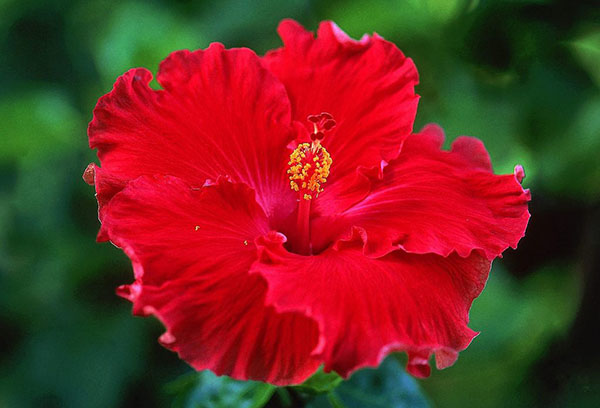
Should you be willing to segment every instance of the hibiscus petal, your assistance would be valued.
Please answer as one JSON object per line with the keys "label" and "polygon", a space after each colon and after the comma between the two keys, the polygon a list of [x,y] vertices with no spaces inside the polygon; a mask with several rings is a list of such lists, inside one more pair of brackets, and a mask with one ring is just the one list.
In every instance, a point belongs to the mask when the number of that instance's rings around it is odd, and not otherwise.
{"label": "hibiscus petal", "polygon": [[197,189],[174,177],[142,177],[131,182],[106,205],[102,229],[111,241],[125,251],[133,263],[136,282],[119,288],[118,293],[134,302],[134,313],[144,315],[155,314],[168,329],[159,341],[197,369],[212,369],[217,375],[225,374],[237,379],[253,379],[279,384],[300,383],[317,369],[319,361],[309,356],[318,339],[318,330],[314,321],[298,313],[277,313],[272,306],[265,306],[266,283],[262,277],[248,274],[250,266],[258,258],[254,239],[268,231],[267,220],[254,198],[254,192],[246,186],[219,179],[216,184]]}
{"label": "hibiscus petal", "polygon": [[331,132],[326,134],[323,144],[334,158],[328,185],[361,167],[381,169],[383,161],[388,161],[397,156],[403,141],[411,133],[418,100],[413,88],[418,83],[418,75],[412,60],[406,58],[396,46],[377,35],[364,37],[359,41],[353,40],[332,22],[325,22],[320,25],[317,39],[294,20],[283,20],[278,29],[285,46],[269,53],[264,58],[270,70],[284,83],[292,103],[293,118],[304,123],[310,131],[312,124],[306,121],[307,116],[325,111],[332,114],[338,124]]}
{"label": "hibiscus petal", "polygon": [[419,134],[412,135],[405,143],[401,154],[386,167],[383,179],[374,183],[372,190],[365,199],[341,214],[317,219],[313,223],[313,243],[316,249],[323,248],[336,239],[350,234],[352,227],[358,227],[365,232],[365,254],[375,257],[383,255],[397,248],[413,253],[434,253],[445,257],[454,251],[465,258],[475,249],[481,249],[490,261],[510,246],[514,248],[524,235],[529,217],[527,205],[531,194],[520,185],[522,169],[518,166],[514,175],[496,175],[492,173],[488,154],[480,141],[474,138],[464,137],[457,138],[449,152],[440,150],[444,138],[442,129],[434,125],[429,125]]}
{"label": "hibiscus petal", "polygon": [[449,258],[431,254],[423,255],[411,254],[398,250],[378,259],[363,256],[360,232],[356,228],[351,239],[316,256],[306,257],[287,252],[282,245],[283,238],[272,235],[257,241],[261,251],[260,261],[254,264],[252,271],[265,277],[268,282],[267,304],[272,304],[280,311],[299,311],[309,316],[319,323],[320,339],[314,354],[325,361],[325,371],[334,370],[345,377],[360,367],[378,365],[387,353],[394,351],[407,351],[409,358],[407,370],[416,377],[427,377],[430,371],[427,359],[435,352],[438,369],[453,364],[459,351],[465,349],[477,333],[467,327],[469,309],[473,300],[482,290],[488,275],[490,264],[481,254],[475,251],[465,259],[453,253]]}
{"label": "hibiscus petal", "polygon": [[[174,52],[162,63],[157,79],[165,90],[152,90],[148,85],[153,75],[145,69],[131,69],[117,80],[113,90],[99,100],[88,130],[91,148],[97,148],[102,168],[112,179],[121,180],[116,189],[103,189],[108,192],[118,191],[126,182],[142,175],[160,174],[176,176],[199,188],[207,179],[215,179],[221,175],[228,175],[233,181],[246,183],[258,193],[259,201],[269,216],[279,207],[294,209],[286,200],[294,201],[285,177],[285,169],[288,153],[286,146],[294,137],[290,116],[290,104],[283,86],[262,64],[260,60],[250,49],[225,50],[221,44],[213,44],[206,50]],[[104,191],[98,190],[99,201],[105,203],[112,196],[102,197]]]}

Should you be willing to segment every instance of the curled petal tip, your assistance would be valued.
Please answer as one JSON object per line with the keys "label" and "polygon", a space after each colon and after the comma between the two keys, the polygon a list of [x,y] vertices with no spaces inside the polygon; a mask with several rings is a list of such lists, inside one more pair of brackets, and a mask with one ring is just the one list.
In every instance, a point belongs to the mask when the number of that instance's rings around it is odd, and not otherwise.
{"label": "curled petal tip", "polygon": [[514,170],[514,174],[518,182],[521,183],[525,177],[525,173],[523,167],[520,165],[516,165]]}
{"label": "curled petal tip", "polygon": [[166,346],[172,345],[176,340],[175,336],[168,332],[169,331],[165,332],[160,336],[158,340],[161,345]]}
{"label": "curled petal tip", "polygon": [[409,360],[407,364],[406,370],[412,375],[418,378],[426,378],[430,376],[431,372],[431,368],[429,364],[428,359],[424,356],[420,355],[416,355],[409,353]]}
{"label": "curled petal tip", "polygon": [[116,288],[116,294],[121,297],[127,299],[128,299],[131,297],[131,293],[130,286],[128,285],[121,285]]}
{"label": "curled petal tip", "polygon": [[458,357],[458,353],[454,350],[450,349],[443,349],[435,351],[435,355],[436,367],[440,370],[451,366],[455,363]]}
{"label": "curled petal tip", "polygon": [[95,165],[94,163],[90,163],[86,168],[82,176],[83,180],[89,185],[94,185],[95,175]]}

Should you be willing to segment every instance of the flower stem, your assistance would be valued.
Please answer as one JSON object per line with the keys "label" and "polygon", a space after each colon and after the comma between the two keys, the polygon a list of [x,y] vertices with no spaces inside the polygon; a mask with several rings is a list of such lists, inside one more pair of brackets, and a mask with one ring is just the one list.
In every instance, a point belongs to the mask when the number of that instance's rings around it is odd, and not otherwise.
{"label": "flower stem", "polygon": [[306,255],[310,255],[311,251],[310,244],[310,219],[309,221],[311,200],[300,198],[298,207],[297,230],[299,234],[299,239],[297,251],[299,254]]}

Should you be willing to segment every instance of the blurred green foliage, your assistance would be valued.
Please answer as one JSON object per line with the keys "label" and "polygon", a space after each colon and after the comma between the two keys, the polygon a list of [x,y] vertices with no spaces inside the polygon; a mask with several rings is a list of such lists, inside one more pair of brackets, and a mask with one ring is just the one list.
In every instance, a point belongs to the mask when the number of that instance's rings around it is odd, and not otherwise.
{"label": "blurred green foliage", "polygon": [[[121,251],[107,244],[97,245],[93,239],[98,227],[93,189],[81,182],[81,173],[96,156],[87,148],[86,127],[97,99],[109,90],[118,75],[135,66],[144,66],[155,72],[160,61],[175,49],[206,47],[210,41],[221,41],[229,47],[247,46],[261,53],[280,44],[275,31],[279,19],[292,16],[313,30],[321,19],[332,19],[354,37],[375,31],[394,42],[415,61],[422,79],[417,91],[422,95],[416,129],[433,120],[445,127],[449,141],[462,133],[478,137],[487,145],[497,172],[510,173],[516,163],[523,164],[528,176],[524,184],[533,190],[532,222],[520,250],[495,263],[487,288],[471,309],[471,327],[482,332],[452,368],[433,373],[430,379],[417,382],[393,366],[389,358],[381,369],[362,371],[336,389],[335,396],[318,396],[312,403],[345,406],[393,406],[396,397],[400,407],[430,404],[441,407],[594,406],[600,399],[598,365],[574,358],[584,352],[567,348],[578,338],[588,338],[577,330],[591,311],[586,297],[599,283],[589,271],[599,266],[597,258],[586,256],[600,247],[586,237],[600,227],[596,215],[600,200],[600,10],[593,1],[507,0],[360,0],[224,1],[0,0],[0,333],[0,407],[38,407],[201,406],[206,401],[220,401],[221,406],[247,406],[271,398],[268,406],[298,406],[304,391],[296,389],[275,390],[263,384],[219,380],[209,373],[196,374],[153,340],[163,331],[155,320],[131,318],[129,304],[114,295],[114,287],[132,280],[131,268]],[[361,403],[352,402],[352,391],[363,392]],[[574,363],[557,366],[557,356]],[[189,392],[172,393],[178,384]],[[591,360],[599,355],[590,346]]]}
{"label": "blurred green foliage", "polygon": [[429,405],[427,400],[423,395],[418,386],[417,381],[404,371],[396,356],[390,356],[384,360],[377,369],[366,368],[358,371],[336,388],[325,395],[321,395],[309,401],[307,405],[308,408],[361,408],[365,407],[384,408],[423,408]]}
{"label": "blurred green foliage", "polygon": [[303,383],[294,387],[297,391],[309,394],[320,394],[327,393],[338,387],[343,380],[344,379],[334,372],[325,373],[322,368],[322,367]]}
{"label": "blurred green foliage", "polygon": [[175,395],[174,408],[225,408],[229,407],[250,408],[261,408],[271,399],[271,406],[294,407],[300,404],[309,408],[361,408],[365,407],[388,408],[420,408],[428,406],[428,402],[420,390],[416,380],[404,371],[397,356],[390,356],[376,369],[369,368],[358,371],[346,381],[333,372],[325,374],[321,369],[300,386],[278,388],[268,384],[250,381],[235,381],[225,377],[220,378],[208,371],[186,375],[169,385],[168,390]]}
{"label": "blurred green foliage", "polygon": [[249,408],[261,408],[270,400],[277,387],[266,383],[251,381],[236,381],[226,377],[218,377],[209,371],[191,373],[183,376],[167,386],[167,392],[174,395],[173,408],[226,408],[230,407]]}

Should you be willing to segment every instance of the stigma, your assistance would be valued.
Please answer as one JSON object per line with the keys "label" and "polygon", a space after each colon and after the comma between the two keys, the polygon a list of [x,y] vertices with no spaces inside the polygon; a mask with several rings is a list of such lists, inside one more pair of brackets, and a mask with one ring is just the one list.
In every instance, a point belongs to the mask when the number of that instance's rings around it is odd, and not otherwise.
{"label": "stigma", "polygon": [[312,115],[308,116],[308,120],[313,123],[313,131],[311,134],[312,143],[302,143],[298,145],[290,155],[289,166],[287,172],[290,182],[290,188],[294,191],[298,192],[300,199],[307,200],[311,200],[317,197],[323,190],[323,184],[325,184],[329,175],[332,162],[331,154],[321,145],[325,132],[331,130],[336,124],[332,116],[328,113],[324,112],[318,115]]}

